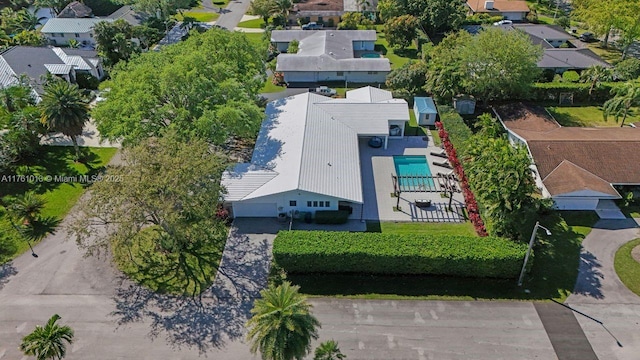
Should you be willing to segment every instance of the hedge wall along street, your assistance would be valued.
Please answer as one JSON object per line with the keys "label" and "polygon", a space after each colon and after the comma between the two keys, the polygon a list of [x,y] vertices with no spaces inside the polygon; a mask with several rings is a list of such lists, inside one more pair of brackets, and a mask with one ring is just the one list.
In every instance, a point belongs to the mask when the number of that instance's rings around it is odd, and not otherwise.
{"label": "hedge wall along street", "polygon": [[281,231],[275,239],[273,253],[276,263],[290,273],[353,273],[376,274],[416,274],[450,275],[469,277],[514,278],[519,274],[527,246],[507,239],[488,236],[483,238],[463,236],[373,233],[327,232],[321,231]]}

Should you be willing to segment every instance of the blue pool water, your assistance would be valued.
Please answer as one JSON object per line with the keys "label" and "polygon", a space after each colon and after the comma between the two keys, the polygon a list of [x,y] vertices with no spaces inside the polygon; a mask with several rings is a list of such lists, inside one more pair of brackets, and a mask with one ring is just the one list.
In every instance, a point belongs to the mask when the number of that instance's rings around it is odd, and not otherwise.
{"label": "blue pool water", "polygon": [[[399,183],[405,190],[422,188],[427,187],[434,187],[434,181],[430,178],[419,178],[422,176],[431,176],[431,172],[425,156],[393,156],[396,173],[399,177]],[[416,176],[416,178],[401,178],[405,176]]]}
{"label": "blue pool water", "polygon": [[381,56],[380,54],[376,53],[365,53],[361,55],[361,58],[380,58]]}

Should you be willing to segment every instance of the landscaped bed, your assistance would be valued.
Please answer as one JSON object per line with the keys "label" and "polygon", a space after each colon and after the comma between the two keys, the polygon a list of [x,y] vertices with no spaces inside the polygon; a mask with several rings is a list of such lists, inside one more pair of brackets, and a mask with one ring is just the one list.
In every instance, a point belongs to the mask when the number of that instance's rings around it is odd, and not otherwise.
{"label": "landscaped bed", "polygon": [[640,238],[631,241],[619,248],[615,255],[614,266],[616,272],[620,279],[630,291],[640,296]]}

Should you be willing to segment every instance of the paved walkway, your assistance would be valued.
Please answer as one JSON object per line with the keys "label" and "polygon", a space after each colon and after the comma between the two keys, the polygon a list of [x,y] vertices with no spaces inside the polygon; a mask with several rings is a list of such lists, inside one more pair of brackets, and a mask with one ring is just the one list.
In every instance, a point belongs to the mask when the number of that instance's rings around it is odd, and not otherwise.
{"label": "paved walkway", "polygon": [[[118,142],[111,142],[107,140],[102,140],[94,122],[92,121],[88,121],[83,129],[82,135],[77,138],[79,146],[98,147],[115,147],[120,148],[121,144]],[[43,137],[40,142],[42,145],[65,146],[73,146],[71,138],[66,136],[61,133],[50,133]]]}
{"label": "paved walkway", "polygon": [[590,344],[587,339],[574,314],[571,310],[556,303],[533,303],[539,317],[551,342],[559,360],[598,360]]}

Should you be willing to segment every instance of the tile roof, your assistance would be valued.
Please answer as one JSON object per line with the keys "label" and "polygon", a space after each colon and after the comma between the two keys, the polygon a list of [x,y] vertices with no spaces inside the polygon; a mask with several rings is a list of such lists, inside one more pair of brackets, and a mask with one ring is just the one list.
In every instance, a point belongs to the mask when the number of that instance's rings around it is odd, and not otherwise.
{"label": "tile roof", "polygon": [[479,13],[486,12],[529,12],[530,10],[526,2],[527,1],[509,0],[501,0],[493,1],[493,9],[488,11],[485,7],[485,0],[467,0],[467,5],[471,8],[473,12]]}
{"label": "tile roof", "polygon": [[[388,135],[388,119],[409,120],[408,104],[403,100],[376,102],[365,102],[346,99],[332,99],[312,93],[304,93],[268,103],[266,112],[267,116],[261,128],[250,164],[244,164],[224,173],[222,183],[228,191],[225,200],[233,201],[257,198],[294,190],[299,190],[322,194],[357,203],[363,203],[358,142],[358,135],[370,135],[383,136]],[[338,103],[334,100],[345,100]],[[370,89],[364,91],[376,92]]]}
{"label": "tile roof", "polygon": [[564,160],[549,173],[543,180],[546,188],[552,196],[561,195],[565,195],[586,190],[594,191],[616,197],[621,197],[609,182],[578,166],[567,160]]}
{"label": "tile roof", "polygon": [[52,18],[47,21],[45,25],[41,29],[41,33],[88,33],[98,23],[104,21],[113,22],[113,19],[103,18]]}

